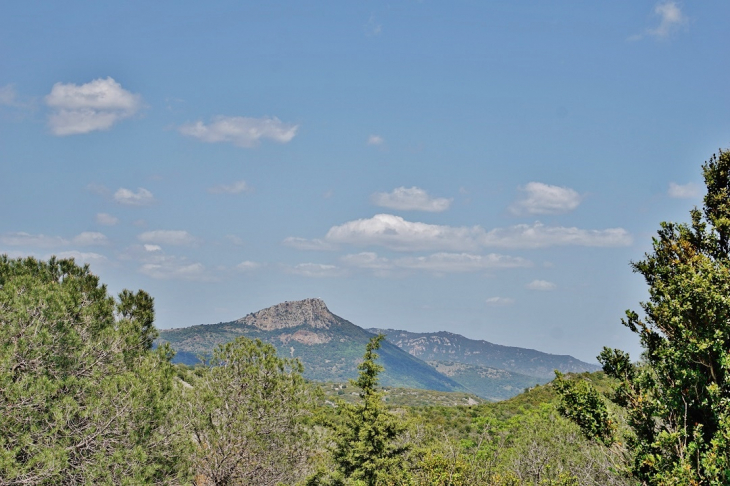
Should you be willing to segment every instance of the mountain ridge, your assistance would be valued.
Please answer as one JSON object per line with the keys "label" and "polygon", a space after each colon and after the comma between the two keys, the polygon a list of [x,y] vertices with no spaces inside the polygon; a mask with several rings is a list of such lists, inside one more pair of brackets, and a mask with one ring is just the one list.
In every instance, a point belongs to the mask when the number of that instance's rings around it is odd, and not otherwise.
{"label": "mountain ridge", "polygon": [[564,372],[600,371],[601,367],[596,364],[587,363],[568,355],[558,355],[527,348],[500,345],[484,340],[476,340],[457,334],[446,331],[423,333],[392,329],[378,328],[369,328],[368,331],[375,333],[384,333],[386,339],[410,354],[428,362],[433,361],[449,361],[500,369],[526,375],[549,379],[553,378],[555,369]]}

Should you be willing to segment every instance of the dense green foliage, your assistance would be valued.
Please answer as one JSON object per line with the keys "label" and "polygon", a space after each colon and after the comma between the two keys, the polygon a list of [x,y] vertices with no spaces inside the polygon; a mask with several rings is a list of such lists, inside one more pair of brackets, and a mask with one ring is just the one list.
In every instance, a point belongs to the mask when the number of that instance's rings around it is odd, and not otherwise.
{"label": "dense green foliage", "polygon": [[142,291],[136,293],[123,291],[116,302],[87,267],[79,267],[71,260],[37,261],[33,258],[12,260],[0,255],[0,484],[141,484],[171,481],[176,477],[171,441],[172,432],[168,417],[172,405],[168,398],[173,376],[169,347],[149,350],[156,333],[152,324],[154,312],[152,298]]}
{"label": "dense green foliage", "polygon": [[[641,261],[631,264],[634,270],[643,276],[649,288],[649,301],[641,304],[644,316],[629,310],[623,324],[639,336],[644,351],[641,363],[632,363],[628,355],[622,351],[605,348],[599,357],[607,374],[620,381],[610,398],[625,411],[630,433],[624,434],[628,445],[627,471],[642,484],[661,485],[730,485],[730,152],[721,151],[702,166],[707,190],[703,209],[692,209],[690,224],[663,223],[653,242],[653,251]],[[592,391],[586,388],[582,393],[564,395],[564,406],[572,417],[599,417],[595,422],[585,421],[581,424],[590,434],[605,438],[612,433],[605,421],[600,400],[584,400]],[[596,431],[603,420],[604,434]]]}
{"label": "dense green foliage", "polygon": [[290,483],[303,474],[311,447],[310,430],[304,425],[314,395],[301,377],[302,367],[298,361],[278,358],[274,346],[241,337],[216,349],[207,369],[199,369],[199,376],[192,375],[193,385],[184,389],[181,414],[192,435],[190,460],[197,486],[218,486],[236,484],[276,485],[285,482]]}

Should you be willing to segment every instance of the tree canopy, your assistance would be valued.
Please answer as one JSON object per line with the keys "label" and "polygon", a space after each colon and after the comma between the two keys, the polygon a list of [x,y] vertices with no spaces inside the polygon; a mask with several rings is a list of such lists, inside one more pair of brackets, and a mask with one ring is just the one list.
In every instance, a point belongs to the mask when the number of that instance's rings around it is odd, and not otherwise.
{"label": "tree canopy", "polygon": [[[730,484],[730,152],[722,150],[702,166],[707,191],[702,209],[690,210],[690,223],[662,223],[653,243],[653,251],[642,260],[631,264],[633,270],[643,276],[648,286],[649,301],[641,303],[642,315],[634,311],[627,311],[623,324],[639,336],[644,351],[640,362],[634,363],[623,351],[605,348],[599,357],[606,373],[620,381],[611,399],[625,410],[630,433],[626,436],[629,457],[628,472],[643,484],[662,485],[686,484],[699,485]],[[600,410],[604,406],[600,400],[586,401],[575,385],[563,388],[563,408],[573,417],[601,417]],[[590,431],[598,421],[583,422],[584,430],[605,439],[611,431]]]}
{"label": "tree canopy", "polygon": [[0,476],[2,484],[141,484],[172,481],[176,477],[168,417],[173,376],[170,348],[150,349],[155,336],[153,299],[143,291],[133,292],[124,290],[116,301],[87,266],[78,266],[71,260],[10,259],[4,254],[0,258]]}

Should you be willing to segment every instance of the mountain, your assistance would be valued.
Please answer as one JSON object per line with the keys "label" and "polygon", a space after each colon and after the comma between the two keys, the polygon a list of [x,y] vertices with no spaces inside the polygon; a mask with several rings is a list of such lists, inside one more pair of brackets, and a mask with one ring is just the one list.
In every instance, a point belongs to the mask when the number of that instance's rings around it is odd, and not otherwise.
{"label": "mountain", "polygon": [[464,363],[443,361],[429,361],[428,363],[439,372],[451,378],[479,397],[485,398],[491,401],[498,401],[508,399],[522,392],[527,388],[546,383],[548,380],[544,378],[525,375],[505,370]]}
{"label": "mountain", "polygon": [[387,340],[412,355],[428,362],[439,361],[454,362],[499,369],[524,375],[541,378],[540,382],[544,383],[554,378],[554,370],[577,373],[586,371],[591,372],[601,370],[600,366],[584,362],[567,355],[554,355],[530,349],[498,345],[482,340],[473,340],[451,332],[419,333],[389,329],[367,329],[373,333],[383,333]]}
{"label": "mountain", "polygon": [[[198,363],[197,355],[210,355],[217,345],[224,344],[242,335],[254,339],[258,338],[275,346],[281,356],[300,358],[303,364],[305,377],[312,380],[343,382],[357,377],[359,364],[367,343],[373,334],[330,312],[321,299],[306,299],[301,301],[285,302],[247,315],[236,321],[165,330],[161,330],[156,344],[167,342],[176,350],[176,361],[191,364]],[[379,352],[379,361],[386,369],[381,375],[381,385],[388,386],[427,389],[439,391],[466,391],[462,385],[437,371],[423,361],[407,353],[391,343],[384,341]]]}

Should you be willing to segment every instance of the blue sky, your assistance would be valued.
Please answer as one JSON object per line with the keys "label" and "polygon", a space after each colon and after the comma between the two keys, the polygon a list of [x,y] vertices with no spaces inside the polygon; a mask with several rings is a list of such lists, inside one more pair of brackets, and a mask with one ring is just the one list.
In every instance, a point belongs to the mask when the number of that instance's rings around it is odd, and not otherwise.
{"label": "blue sky", "polygon": [[700,165],[719,149],[730,146],[728,38],[723,20],[730,17],[728,2],[430,2],[74,2],[57,3],[3,2],[0,15],[0,254],[74,257],[88,264],[113,291],[143,288],[155,296],[158,328],[228,321],[279,302],[320,296],[335,313],[361,326],[428,331],[446,330],[501,344],[529,347],[592,361],[604,345],[639,353],[637,339],[619,324],[624,311],[646,297],[644,282],[628,266],[647,252],[660,220],[684,221],[703,196]]}

